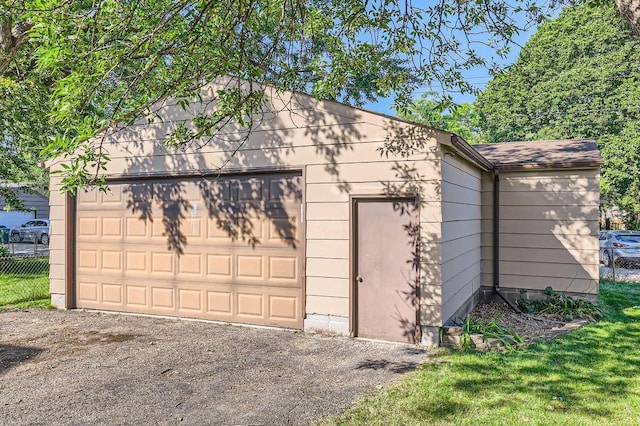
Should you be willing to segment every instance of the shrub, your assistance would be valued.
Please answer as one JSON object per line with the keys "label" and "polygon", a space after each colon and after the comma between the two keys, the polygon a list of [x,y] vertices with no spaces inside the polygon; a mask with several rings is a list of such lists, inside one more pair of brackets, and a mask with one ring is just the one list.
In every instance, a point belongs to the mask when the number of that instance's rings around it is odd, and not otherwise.
{"label": "shrub", "polygon": [[562,317],[571,322],[575,318],[585,318],[595,322],[604,315],[603,311],[598,304],[586,299],[574,297],[556,292],[550,287],[546,287],[545,292],[547,299],[543,300],[531,300],[520,298],[517,302],[519,308],[526,313],[543,313],[557,315]]}
{"label": "shrub", "polygon": [[500,321],[502,314],[498,314],[494,317],[485,321],[472,319],[468,314],[464,320],[458,319],[455,323],[462,328],[463,333],[461,340],[461,346],[465,349],[470,348],[470,334],[482,334],[485,338],[495,338],[501,341],[505,348],[511,350],[515,349],[517,344],[524,342],[524,339],[511,327],[501,324]]}

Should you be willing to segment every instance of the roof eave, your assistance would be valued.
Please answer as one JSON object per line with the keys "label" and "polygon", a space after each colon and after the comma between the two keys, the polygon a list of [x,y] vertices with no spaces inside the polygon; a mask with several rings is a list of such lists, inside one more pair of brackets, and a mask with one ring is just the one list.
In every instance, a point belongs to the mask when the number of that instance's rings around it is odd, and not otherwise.
{"label": "roof eave", "polygon": [[459,152],[466,158],[477,165],[485,171],[493,170],[495,166],[493,163],[488,160],[476,150],[461,137],[455,134],[451,134],[451,146],[455,148]]}
{"label": "roof eave", "polygon": [[546,169],[593,169],[598,168],[604,164],[602,160],[596,160],[592,161],[582,161],[560,162],[547,162],[525,163],[496,164],[495,168],[500,171],[517,170]]}

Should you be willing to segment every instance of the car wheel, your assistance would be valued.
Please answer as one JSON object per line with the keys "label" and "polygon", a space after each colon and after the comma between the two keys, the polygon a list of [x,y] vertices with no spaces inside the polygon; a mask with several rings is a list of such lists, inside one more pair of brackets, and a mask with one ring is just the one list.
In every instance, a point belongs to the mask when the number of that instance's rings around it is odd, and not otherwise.
{"label": "car wheel", "polygon": [[605,267],[610,267],[611,265],[611,256],[609,252],[608,251],[604,251],[603,256],[603,263]]}
{"label": "car wheel", "polygon": [[41,235],[40,240],[43,245],[48,245],[49,243],[49,235],[45,233]]}
{"label": "car wheel", "polygon": [[11,241],[15,243],[21,242],[21,238],[19,233],[13,233],[11,236]]}

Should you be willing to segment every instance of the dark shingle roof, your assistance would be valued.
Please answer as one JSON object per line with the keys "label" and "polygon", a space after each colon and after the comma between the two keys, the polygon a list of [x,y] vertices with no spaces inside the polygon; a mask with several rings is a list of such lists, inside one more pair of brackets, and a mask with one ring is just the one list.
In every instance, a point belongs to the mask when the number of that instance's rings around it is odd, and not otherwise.
{"label": "dark shingle roof", "polygon": [[473,145],[475,150],[501,170],[528,168],[563,168],[598,167],[602,165],[603,161],[595,141],[591,139],[573,139],[569,140],[550,140],[526,142],[514,142]]}

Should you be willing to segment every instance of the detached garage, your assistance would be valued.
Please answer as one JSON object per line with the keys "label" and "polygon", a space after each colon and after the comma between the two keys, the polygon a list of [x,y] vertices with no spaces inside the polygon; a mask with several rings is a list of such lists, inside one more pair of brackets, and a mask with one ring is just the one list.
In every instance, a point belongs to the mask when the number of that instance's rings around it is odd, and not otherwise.
{"label": "detached garage", "polygon": [[250,132],[228,126],[198,146],[174,151],[163,144],[169,132],[215,104],[216,85],[210,85],[201,90],[204,101],[187,110],[168,100],[154,111],[165,121],[150,123],[146,120],[106,133],[101,140],[110,157],[107,193],[80,190],[75,197],[62,195],[58,175],[51,174],[51,302],[59,308],[81,308],[162,315],[331,332],[368,338],[436,344],[442,324],[464,313],[495,288],[508,296],[522,288],[535,291],[550,285],[559,291],[597,294],[598,179],[601,160],[593,140],[508,144],[522,162],[509,163],[516,155],[501,156],[488,147],[473,148],[454,134],[331,102],[322,102],[301,94],[276,94]]}

